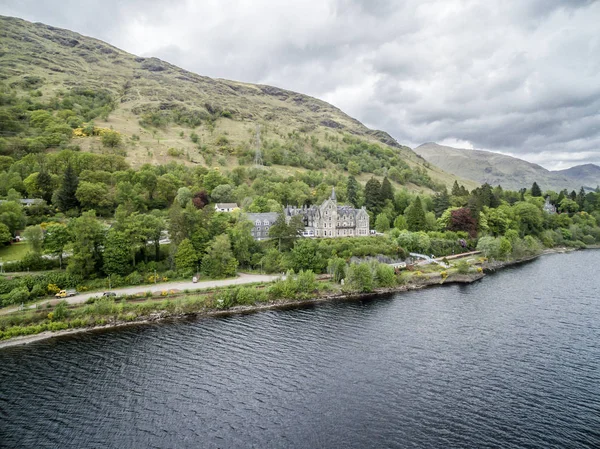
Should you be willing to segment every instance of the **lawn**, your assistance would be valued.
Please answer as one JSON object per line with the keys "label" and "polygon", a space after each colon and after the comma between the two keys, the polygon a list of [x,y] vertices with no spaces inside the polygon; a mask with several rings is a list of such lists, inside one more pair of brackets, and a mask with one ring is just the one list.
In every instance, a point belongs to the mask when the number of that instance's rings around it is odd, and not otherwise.
{"label": "lawn", "polygon": [[0,263],[8,262],[12,261],[21,260],[30,249],[30,245],[26,242],[17,242],[19,243],[14,243],[5,247],[0,248]]}

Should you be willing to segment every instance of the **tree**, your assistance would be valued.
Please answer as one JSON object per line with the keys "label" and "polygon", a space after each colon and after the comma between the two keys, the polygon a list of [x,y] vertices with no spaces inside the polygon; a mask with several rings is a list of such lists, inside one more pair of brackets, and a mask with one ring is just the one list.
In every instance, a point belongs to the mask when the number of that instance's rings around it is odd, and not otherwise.
{"label": "tree", "polygon": [[230,229],[229,234],[233,249],[233,254],[240,263],[240,264],[248,266],[252,260],[253,250],[255,248],[256,244],[251,232],[253,228],[253,223],[248,220],[241,219]]}
{"label": "tree", "polygon": [[349,176],[347,182],[347,194],[348,202],[355,207],[358,207],[358,198],[360,186],[356,180],[353,176]]}
{"label": "tree", "polygon": [[184,239],[177,248],[177,251],[175,255],[175,261],[176,267],[178,272],[185,274],[193,273],[197,267],[198,257],[196,251],[194,247],[189,239]]}
{"label": "tree", "polygon": [[407,229],[407,225],[406,218],[402,215],[398,215],[394,221],[394,228],[398,229],[399,230],[405,230]]}
{"label": "tree", "polygon": [[102,183],[95,183],[84,181],[79,183],[75,196],[82,208],[86,210],[94,209],[100,212],[108,212],[108,210],[112,210],[113,203],[109,196],[108,187]]}
{"label": "tree", "polygon": [[73,244],[73,255],[69,258],[68,271],[72,274],[79,274],[85,278],[98,272],[101,267],[101,253],[100,249],[103,245],[105,235],[103,226],[96,218],[95,211],[91,210],[82,214],[81,217],[72,220],[70,224],[70,233]]}
{"label": "tree", "polygon": [[446,189],[444,187],[444,190],[434,196],[433,201],[433,208],[436,218],[439,218],[448,207],[450,207],[450,199]]}
{"label": "tree", "polygon": [[540,197],[542,196],[542,192],[541,189],[537,183],[537,182],[534,181],[531,188],[531,195],[534,197]]}
{"label": "tree", "polygon": [[406,219],[408,230],[413,231],[417,231],[426,229],[426,222],[425,213],[422,206],[421,200],[418,195],[411,205],[407,207],[404,214]]}
{"label": "tree", "polygon": [[77,189],[79,184],[79,180],[70,163],[65,170],[62,184],[60,188],[57,192],[56,201],[57,205],[61,211],[65,212],[72,209],[77,209],[79,206],[79,201],[76,196]]}
{"label": "tree", "polygon": [[25,216],[23,212],[23,207],[19,204],[13,201],[7,201],[0,204],[0,223],[5,224],[8,228],[12,235],[15,235],[16,231],[22,229],[25,225],[26,221]]}
{"label": "tree", "polygon": [[119,133],[115,131],[109,130],[110,131],[105,131],[102,135],[102,142],[103,146],[111,148],[114,148],[120,146],[121,142],[122,139],[120,134]]}
{"label": "tree", "polygon": [[578,211],[579,207],[576,201],[571,200],[568,196],[562,199],[562,200],[559,204],[559,210],[561,213],[565,213],[572,214]]}
{"label": "tree", "polygon": [[376,218],[375,224],[375,228],[378,232],[383,233],[389,230],[390,228],[390,221],[387,215],[383,213],[380,213]]}
{"label": "tree", "polygon": [[295,271],[306,270],[311,270],[314,272],[318,273],[322,272],[325,267],[326,263],[321,253],[318,249],[318,241],[311,239],[302,239],[297,241],[296,241],[290,255],[291,259],[292,267]]}
{"label": "tree", "polygon": [[521,235],[527,235],[532,234],[536,235],[542,231],[543,221],[543,216],[541,210],[534,205],[526,202],[518,202],[513,207],[513,211],[515,215],[515,218],[519,225],[521,231]]}
{"label": "tree", "polygon": [[53,255],[59,257],[59,265],[62,270],[63,254],[66,246],[70,241],[70,235],[67,227],[62,224],[57,223],[49,225],[46,229],[46,233],[43,244],[45,252]]}
{"label": "tree", "polygon": [[12,240],[12,234],[11,234],[9,229],[4,223],[0,223],[0,245],[5,245],[11,242]]}
{"label": "tree", "polygon": [[198,209],[203,209],[209,202],[208,194],[205,190],[201,190],[201,191],[196,192],[193,197],[192,200],[193,205]]}
{"label": "tree", "polygon": [[38,224],[34,226],[29,226],[23,231],[23,235],[30,245],[34,253],[39,255],[42,251],[42,249],[44,238],[44,234],[42,228]]}
{"label": "tree", "polygon": [[182,187],[178,189],[176,198],[174,199],[177,201],[181,208],[185,208],[188,202],[192,200],[193,196],[192,192],[191,191],[188,187]]}
{"label": "tree", "polygon": [[211,198],[213,202],[218,203],[225,203],[234,201],[233,192],[233,187],[229,184],[222,184],[217,186],[212,190],[211,194]]}
{"label": "tree", "polygon": [[368,263],[359,263],[361,264],[352,263],[348,269],[346,278],[347,284],[353,290],[361,292],[370,292],[373,290],[374,284],[373,274]]}
{"label": "tree", "polygon": [[43,170],[39,172],[36,180],[36,184],[37,188],[41,194],[42,199],[50,205],[52,196],[54,190],[53,181],[51,175],[47,171]]}
{"label": "tree", "polygon": [[448,228],[449,230],[454,231],[463,231],[468,233],[471,238],[476,237],[477,233],[477,221],[473,218],[472,213],[468,208],[459,208],[451,212],[450,222]]}
{"label": "tree", "polygon": [[354,160],[350,160],[347,165],[348,173],[349,171],[350,175],[355,176],[359,175],[361,171],[360,165],[355,161]]}
{"label": "tree", "polygon": [[129,273],[131,266],[129,262],[130,253],[129,252],[129,242],[127,236],[122,232],[112,229],[107,234],[106,240],[104,245],[103,258],[103,271],[108,275],[125,275]]}
{"label": "tree", "polygon": [[392,185],[387,177],[384,177],[381,186],[380,198],[383,203],[387,200],[393,201],[394,199],[394,190]]}
{"label": "tree", "polygon": [[231,248],[230,240],[228,235],[224,234],[216,237],[210,245],[206,254],[202,260],[202,271],[211,277],[216,278],[234,276],[236,273],[238,262],[233,255]]}
{"label": "tree", "polygon": [[341,282],[341,280],[345,278],[346,274],[346,262],[343,258],[335,257],[328,260],[327,272],[332,276],[333,281],[337,283]]}
{"label": "tree", "polygon": [[365,198],[365,205],[367,209],[377,215],[381,210],[383,203],[381,196],[381,184],[376,178],[372,178],[366,183],[364,192]]}

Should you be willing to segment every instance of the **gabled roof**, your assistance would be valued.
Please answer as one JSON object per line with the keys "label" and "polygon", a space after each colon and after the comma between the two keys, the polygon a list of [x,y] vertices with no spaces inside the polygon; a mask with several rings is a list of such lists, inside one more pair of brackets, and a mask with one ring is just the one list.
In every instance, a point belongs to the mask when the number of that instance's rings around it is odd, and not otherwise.
{"label": "gabled roof", "polygon": [[224,209],[233,208],[238,208],[238,207],[237,203],[216,203],[216,208]]}

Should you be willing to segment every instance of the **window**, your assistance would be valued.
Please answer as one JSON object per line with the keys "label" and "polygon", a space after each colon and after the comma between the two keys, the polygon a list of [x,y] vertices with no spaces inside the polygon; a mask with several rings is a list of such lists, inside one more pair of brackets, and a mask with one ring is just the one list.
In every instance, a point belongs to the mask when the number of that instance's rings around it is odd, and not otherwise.
{"label": "window", "polygon": [[260,226],[261,222],[257,220],[255,223],[256,226]]}

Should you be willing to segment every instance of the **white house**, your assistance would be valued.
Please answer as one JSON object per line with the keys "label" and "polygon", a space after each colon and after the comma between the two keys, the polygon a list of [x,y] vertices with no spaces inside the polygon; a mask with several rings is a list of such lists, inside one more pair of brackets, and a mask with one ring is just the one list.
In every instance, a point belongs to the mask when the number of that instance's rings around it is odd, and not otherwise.
{"label": "white house", "polygon": [[239,208],[237,204],[235,203],[216,203],[215,206],[215,210],[218,212],[231,212]]}

